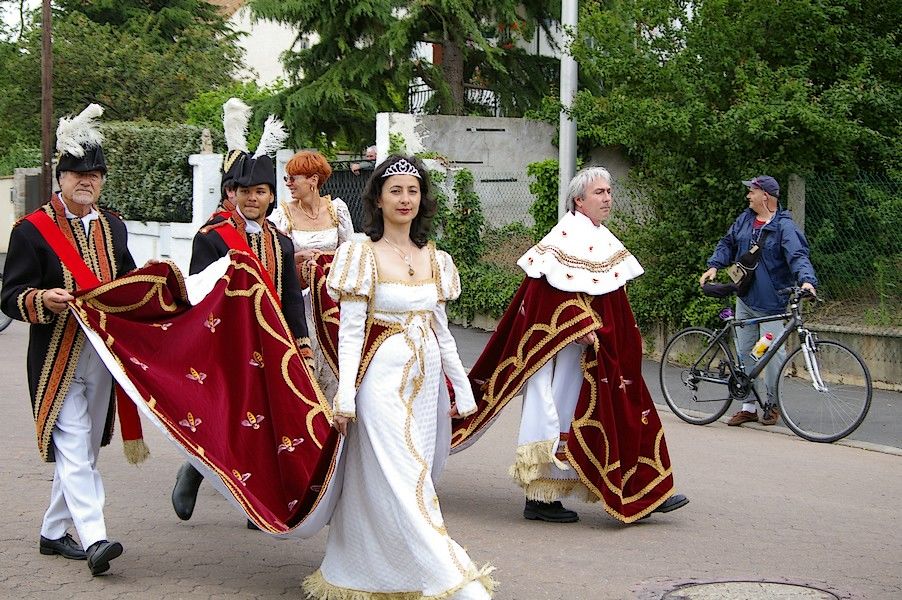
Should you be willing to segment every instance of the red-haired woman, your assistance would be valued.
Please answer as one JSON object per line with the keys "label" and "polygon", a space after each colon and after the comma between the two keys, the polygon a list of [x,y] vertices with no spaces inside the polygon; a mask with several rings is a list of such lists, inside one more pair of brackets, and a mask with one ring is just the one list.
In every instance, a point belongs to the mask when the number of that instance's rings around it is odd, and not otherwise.
{"label": "red-haired woman", "polygon": [[332,174],[332,168],[322,155],[314,151],[299,151],[286,164],[285,182],[291,193],[291,201],[280,202],[269,218],[278,228],[292,239],[295,251],[295,262],[304,292],[305,310],[315,365],[315,376],[327,398],[332,398],[337,388],[337,380],[331,369],[325,362],[320,345],[316,339],[315,320],[321,316],[316,315],[311,304],[311,293],[304,275],[322,253],[334,253],[337,247],[348,239],[354,231],[348,207],[341,199],[320,195],[320,190]]}

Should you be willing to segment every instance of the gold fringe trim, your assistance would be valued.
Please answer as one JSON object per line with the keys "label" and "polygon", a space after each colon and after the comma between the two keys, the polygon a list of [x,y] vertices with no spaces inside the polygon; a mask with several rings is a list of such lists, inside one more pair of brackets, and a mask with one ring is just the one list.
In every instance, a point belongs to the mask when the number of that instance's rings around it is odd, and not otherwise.
{"label": "gold fringe trim", "polygon": [[491,598],[498,584],[490,575],[496,569],[488,564],[477,571],[471,571],[460,584],[437,595],[425,595],[421,592],[373,592],[340,587],[330,584],[323,576],[320,569],[304,579],[302,588],[308,600],[445,600],[453,596],[474,581],[479,582]]}
{"label": "gold fringe trim", "polygon": [[135,440],[123,440],[123,450],[129,464],[138,464],[146,460],[150,455],[149,449],[142,438]]}
{"label": "gold fringe trim", "polygon": [[524,487],[526,499],[544,502],[553,502],[569,496],[590,503],[599,502],[599,497],[594,494],[579,480],[563,480],[547,478],[540,478],[534,480]]}
{"label": "gold fringe trim", "polygon": [[509,468],[509,474],[520,487],[525,489],[529,484],[537,479],[548,476],[550,472],[548,468],[552,461],[552,454],[557,440],[548,440],[517,446],[517,457],[515,463]]}

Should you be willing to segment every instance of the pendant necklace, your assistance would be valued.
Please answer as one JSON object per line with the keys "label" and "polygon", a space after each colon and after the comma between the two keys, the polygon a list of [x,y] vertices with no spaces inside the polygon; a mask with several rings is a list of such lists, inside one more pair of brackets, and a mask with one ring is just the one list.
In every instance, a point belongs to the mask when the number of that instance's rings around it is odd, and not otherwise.
{"label": "pendant necklace", "polygon": [[406,254],[397,246],[387,239],[388,238],[383,237],[382,239],[393,248],[396,252],[402,259],[408,267],[408,272],[411,277],[414,276],[415,271],[411,263],[411,254]]}
{"label": "pendant necklace", "polygon": [[306,209],[302,201],[298,201],[298,205],[301,210],[310,220],[315,222],[318,218],[321,208],[321,202],[317,202],[316,212],[314,214],[310,214]]}

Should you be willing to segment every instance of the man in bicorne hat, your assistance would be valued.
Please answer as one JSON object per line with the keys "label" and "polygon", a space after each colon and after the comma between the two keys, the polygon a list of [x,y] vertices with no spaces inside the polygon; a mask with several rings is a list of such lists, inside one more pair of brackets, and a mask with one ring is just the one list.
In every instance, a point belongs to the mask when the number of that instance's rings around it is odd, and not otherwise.
{"label": "man in bicorne hat", "polygon": [[[291,239],[280,232],[266,217],[274,210],[276,186],[275,166],[267,151],[277,149],[285,137],[280,122],[270,116],[255,155],[241,159],[241,171],[234,180],[237,185],[236,206],[230,213],[218,212],[195,235],[189,272],[193,275],[200,272],[233,250],[242,251],[257,257],[263,276],[276,299],[280,302],[283,315],[295,338],[300,354],[312,369],[312,358],[300,285],[294,267],[294,251]],[[187,461],[179,470],[172,494],[173,507],[180,519],[187,520],[192,516],[199,487],[204,476]],[[257,529],[249,520],[248,528]]]}
{"label": "man in bicorne hat", "polygon": [[[39,545],[39,553],[86,561],[93,576],[109,570],[109,563],[123,552],[122,544],[108,539],[104,516],[104,488],[97,466],[99,448],[110,441],[115,414],[112,376],[67,309],[75,291],[110,281],[136,268],[128,248],[126,226],[117,216],[97,206],[107,172],[101,137],[94,120],[102,114],[102,107],[92,104],[76,117],[61,119],[57,133],[57,148],[60,152],[56,173],[61,191],[30,215],[20,220],[12,230],[0,303],[4,313],[31,324],[27,360],[27,374],[36,425],[38,448],[44,461],[55,463],[50,503],[43,520]],[[131,448],[133,463],[145,459],[146,450],[139,438]],[[79,536],[81,545],[68,534],[73,525]]]}

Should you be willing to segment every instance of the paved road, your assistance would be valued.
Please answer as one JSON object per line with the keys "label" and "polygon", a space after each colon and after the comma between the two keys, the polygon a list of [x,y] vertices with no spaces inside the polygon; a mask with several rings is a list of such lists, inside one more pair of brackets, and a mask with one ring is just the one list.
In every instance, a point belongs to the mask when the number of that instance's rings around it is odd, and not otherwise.
{"label": "paved road", "polygon": [[[452,458],[438,489],[449,529],[479,563],[490,561],[498,568],[498,600],[608,600],[648,598],[650,589],[665,589],[675,581],[722,578],[791,580],[833,588],[845,598],[885,600],[902,598],[902,537],[898,533],[902,524],[902,457],[836,445],[819,445],[765,431],[732,429],[720,424],[694,428],[662,412],[677,486],[692,499],[687,508],[626,527],[607,517],[601,507],[569,503],[581,512],[581,522],[562,526],[523,521],[522,496],[505,475],[514,453],[518,411],[512,406],[474,447]],[[299,582],[321,562],[326,532],[306,541],[281,541],[244,529],[244,519],[208,486],[202,486],[197,512],[190,522],[179,522],[170,509],[169,494],[180,457],[159,433],[147,431],[153,457],[139,468],[126,465],[118,442],[103,451],[101,461],[107,493],[108,531],[125,543],[126,551],[107,576],[91,579],[85,564],[39,555],[36,548],[41,516],[49,493],[51,468],[38,460],[23,373],[27,327],[17,322],[0,335],[0,439],[4,440],[0,463],[6,476],[0,494],[4,514],[0,526],[0,598],[35,599],[146,599],[301,598]],[[464,356],[472,358],[477,334],[457,331]]]}

